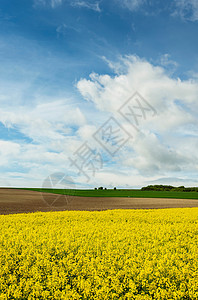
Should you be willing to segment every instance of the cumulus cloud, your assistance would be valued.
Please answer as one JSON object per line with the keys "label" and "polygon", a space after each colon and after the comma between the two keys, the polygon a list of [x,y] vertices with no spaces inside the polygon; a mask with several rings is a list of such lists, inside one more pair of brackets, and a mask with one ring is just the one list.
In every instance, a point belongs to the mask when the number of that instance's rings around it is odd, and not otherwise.
{"label": "cumulus cloud", "polygon": [[[168,178],[174,178],[178,185],[182,185],[189,174],[189,179],[196,175],[198,168],[198,156],[197,152],[198,144],[197,116],[198,106],[197,96],[198,92],[198,77],[194,76],[186,80],[175,78],[169,69],[178,65],[171,61],[168,55],[164,55],[158,65],[136,56],[125,56],[115,62],[106,60],[114,75],[93,73],[87,78],[83,78],[77,82],[77,87],[84,100],[83,106],[86,110],[77,107],[72,99],[55,98],[47,99],[37,95],[36,100],[29,105],[24,103],[16,102],[12,107],[2,99],[2,105],[0,111],[0,122],[7,128],[12,128],[32,141],[15,140],[9,141],[2,138],[0,142],[0,162],[1,168],[10,168],[12,172],[6,172],[5,180],[12,178],[11,185],[18,184],[22,177],[24,183],[40,186],[45,177],[54,172],[65,172],[69,174],[74,174],[75,181],[85,186],[86,178],[70,165],[69,159],[82,144],[87,141],[92,148],[97,147],[104,159],[103,169],[96,172],[95,178],[91,177],[90,185],[95,186],[101,185],[106,186],[139,186],[154,182],[159,179]],[[96,131],[110,116],[114,117],[122,126],[126,130],[132,135],[132,139],[112,157],[107,154],[104,148],[95,141],[93,136]],[[139,117],[139,132],[119,113],[119,109],[137,90],[150,106],[156,110],[157,114],[146,115],[146,119]],[[186,181],[186,185],[190,185],[190,181]],[[135,121],[131,115],[132,124]]]}
{"label": "cumulus cloud", "polygon": [[[136,91],[138,91],[148,99],[152,99],[152,105],[166,114],[167,109],[171,110],[176,107],[173,102],[177,99],[185,102],[188,106],[192,103],[197,106],[196,101],[198,88],[196,80],[192,79],[182,81],[178,78],[171,78],[164,68],[161,66],[157,66],[153,65],[147,61],[136,56],[129,56],[121,59],[122,68],[118,70],[116,62],[116,67],[113,71],[117,72],[115,76],[103,75],[92,73],[89,79],[82,79],[77,83],[77,87],[85,99],[94,103],[101,110],[115,111],[122,105],[124,101]],[[113,67],[112,61],[109,65]]]}
{"label": "cumulus cloud", "polygon": [[[147,61],[136,56],[129,56],[121,59],[119,64],[116,62],[114,70],[117,73],[113,76],[107,75],[91,74],[89,79],[82,79],[78,82],[77,87],[84,98],[88,101],[92,101],[101,112],[109,112],[133,135],[133,139],[126,149],[120,152],[115,159],[116,163],[131,168],[135,168],[139,174],[160,174],[179,173],[188,170],[192,170],[197,171],[198,165],[197,161],[198,157],[196,149],[197,141],[194,135],[198,124],[196,115],[198,110],[198,104],[197,100],[198,90],[198,81],[194,79],[182,80],[178,78],[171,77],[170,73],[162,66],[156,66]],[[119,109],[135,91],[138,91],[157,112],[155,117],[146,118],[146,120],[141,119],[140,131],[138,133],[119,113]],[[168,64],[166,55],[163,62],[167,66]],[[114,62],[108,64],[113,68]]]}

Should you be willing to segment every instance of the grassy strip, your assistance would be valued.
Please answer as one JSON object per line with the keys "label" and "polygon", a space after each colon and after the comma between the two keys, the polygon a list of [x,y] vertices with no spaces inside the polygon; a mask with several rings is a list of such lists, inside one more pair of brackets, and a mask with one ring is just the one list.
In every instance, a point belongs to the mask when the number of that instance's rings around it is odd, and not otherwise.
{"label": "grassy strip", "polygon": [[186,199],[198,199],[198,193],[196,192],[191,192],[163,191],[153,191],[131,190],[125,190],[127,189],[119,190],[84,190],[58,189],[30,188],[26,188],[26,190],[30,190],[42,192],[61,194],[73,195],[77,196],[88,197],[125,197],[146,198],[165,198]]}

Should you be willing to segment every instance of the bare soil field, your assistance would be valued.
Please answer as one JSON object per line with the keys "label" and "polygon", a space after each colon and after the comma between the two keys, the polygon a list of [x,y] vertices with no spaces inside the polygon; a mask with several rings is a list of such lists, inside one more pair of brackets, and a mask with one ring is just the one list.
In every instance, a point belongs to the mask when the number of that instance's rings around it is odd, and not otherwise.
{"label": "bare soil field", "polygon": [[51,211],[76,210],[84,210],[91,211],[95,210],[120,209],[145,209],[168,208],[191,207],[198,207],[198,200],[184,199],[150,198],[119,198],[111,197],[113,198],[91,197],[87,197],[69,196],[57,194],[45,193],[38,192],[34,191],[15,189],[10,189],[0,188],[0,214],[24,213],[40,211],[44,212]]}

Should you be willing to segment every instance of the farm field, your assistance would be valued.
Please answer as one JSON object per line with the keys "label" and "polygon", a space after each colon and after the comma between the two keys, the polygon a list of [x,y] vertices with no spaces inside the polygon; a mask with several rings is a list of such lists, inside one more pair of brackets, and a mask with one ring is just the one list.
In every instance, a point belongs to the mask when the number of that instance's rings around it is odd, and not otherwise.
{"label": "farm field", "polygon": [[72,195],[84,197],[124,197],[145,198],[165,198],[186,199],[198,199],[198,192],[188,192],[168,191],[153,191],[131,190],[125,190],[127,189],[115,190],[110,189],[108,190],[83,190],[55,189],[37,188],[39,189],[33,188],[35,189],[27,189],[29,190],[52,193]]}
{"label": "farm field", "polygon": [[[0,214],[21,213],[29,212],[46,211],[82,210],[91,211],[96,210],[119,209],[148,209],[159,208],[194,207],[198,207],[198,199],[186,199],[164,198],[158,198],[122,197],[102,197],[69,196],[62,194],[58,194],[34,191],[30,190],[20,189],[8,189],[2,188],[0,191]],[[183,193],[186,195],[187,193]]]}
{"label": "farm field", "polygon": [[96,212],[75,211],[55,212],[9,215],[0,216],[1,225],[0,230],[0,299],[95,299],[99,300],[120,299],[198,299],[198,253],[197,249],[198,239],[198,208],[176,208],[178,209],[148,210],[119,210]]}

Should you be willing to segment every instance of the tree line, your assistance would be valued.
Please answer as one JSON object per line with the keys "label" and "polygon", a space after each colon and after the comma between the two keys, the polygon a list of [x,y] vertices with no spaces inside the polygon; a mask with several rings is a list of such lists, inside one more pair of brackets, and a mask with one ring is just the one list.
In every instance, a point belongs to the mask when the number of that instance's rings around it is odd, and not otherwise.
{"label": "tree line", "polygon": [[176,187],[169,185],[149,185],[145,187],[144,188],[143,186],[141,190],[146,191],[144,190],[149,191],[175,191],[192,192],[198,192],[198,187],[186,187],[182,186]]}

